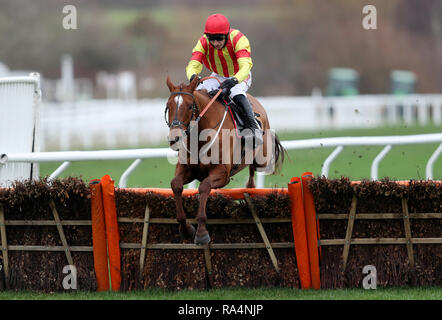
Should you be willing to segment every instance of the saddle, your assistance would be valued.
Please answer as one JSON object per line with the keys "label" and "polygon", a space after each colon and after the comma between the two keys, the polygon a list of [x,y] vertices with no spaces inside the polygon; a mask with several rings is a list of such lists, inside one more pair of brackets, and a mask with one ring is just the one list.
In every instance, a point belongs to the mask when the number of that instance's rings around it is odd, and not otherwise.
{"label": "saddle", "polygon": [[[234,123],[236,129],[239,137],[239,132],[246,128],[244,120],[245,116],[241,107],[236,104],[230,97],[224,97],[220,94],[217,98],[217,101],[223,105],[228,108],[231,118]],[[261,120],[260,121],[261,114],[254,112],[255,118],[261,130],[263,127]],[[208,93],[209,97],[213,98],[219,90],[214,90]],[[252,106],[254,105],[250,102]]]}

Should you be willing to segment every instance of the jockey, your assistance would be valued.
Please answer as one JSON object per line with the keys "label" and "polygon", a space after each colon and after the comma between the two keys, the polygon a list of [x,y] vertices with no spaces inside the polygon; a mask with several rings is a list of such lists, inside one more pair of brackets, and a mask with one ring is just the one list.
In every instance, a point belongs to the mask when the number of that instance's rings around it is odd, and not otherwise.
{"label": "jockey", "polygon": [[186,75],[191,82],[203,69],[203,64],[212,72],[211,76],[220,80],[221,84],[215,79],[207,79],[198,86],[197,89],[205,89],[209,92],[220,88],[225,89],[230,93],[230,97],[237,105],[243,109],[246,116],[245,124],[250,130],[255,140],[255,146],[259,145],[263,143],[263,137],[246,94],[252,82],[251,69],[253,65],[251,57],[251,50],[249,41],[246,36],[236,29],[231,29],[228,19],[224,15],[218,14],[214,14],[208,17],[205,26],[204,34],[198,41],[196,45],[193,49],[191,59],[186,68]]}

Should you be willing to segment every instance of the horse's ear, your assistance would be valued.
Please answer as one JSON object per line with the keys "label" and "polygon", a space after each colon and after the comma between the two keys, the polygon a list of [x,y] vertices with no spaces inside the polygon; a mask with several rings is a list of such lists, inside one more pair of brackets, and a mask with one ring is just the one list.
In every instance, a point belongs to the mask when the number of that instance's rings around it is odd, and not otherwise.
{"label": "horse's ear", "polygon": [[174,85],[171,81],[170,78],[169,74],[166,81],[166,83],[171,93],[173,91],[175,86]]}
{"label": "horse's ear", "polygon": [[197,76],[196,75],[192,81],[191,81],[189,85],[191,90],[192,93],[195,90],[199,83],[199,77]]}

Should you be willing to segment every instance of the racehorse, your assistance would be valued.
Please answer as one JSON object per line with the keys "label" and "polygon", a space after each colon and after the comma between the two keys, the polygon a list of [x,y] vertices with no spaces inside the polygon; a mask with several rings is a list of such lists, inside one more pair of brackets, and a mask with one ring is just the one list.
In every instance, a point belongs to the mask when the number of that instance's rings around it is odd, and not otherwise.
{"label": "racehorse", "polygon": [[[177,219],[181,236],[190,239],[194,238],[194,243],[202,245],[210,242],[210,237],[207,228],[206,204],[211,190],[224,187],[229,183],[231,177],[249,165],[249,177],[246,188],[255,188],[254,177],[255,171],[271,167],[271,174],[278,170],[283,163],[285,150],[276,135],[270,129],[269,121],[262,105],[252,96],[248,94],[248,98],[264,133],[264,143],[256,148],[248,147],[238,134],[237,128],[239,124],[230,108],[215,98],[221,93],[221,89],[214,98],[205,90],[195,90],[201,79],[197,76],[187,85],[182,83],[178,86],[173,85],[168,75],[166,82],[170,92],[165,111],[165,121],[169,128],[168,142],[171,148],[176,150],[177,146],[182,145],[180,149],[186,156],[179,161],[176,165],[174,177],[171,181],[171,187],[175,198]],[[196,219],[198,223],[197,231],[191,224],[186,222],[186,214],[183,209],[182,198],[183,186],[196,179],[199,181],[199,207]],[[207,147],[210,143],[203,143],[198,136],[207,129],[212,129],[212,135],[210,141],[211,148],[207,153],[213,161],[202,161],[200,157],[202,149]],[[192,153],[192,148],[185,147],[186,143],[192,147],[190,140],[196,133],[197,144]],[[224,132],[233,132],[226,141]],[[195,161],[191,161],[194,154],[198,156]],[[238,161],[238,151],[241,155]],[[261,156],[258,162],[257,154]]]}

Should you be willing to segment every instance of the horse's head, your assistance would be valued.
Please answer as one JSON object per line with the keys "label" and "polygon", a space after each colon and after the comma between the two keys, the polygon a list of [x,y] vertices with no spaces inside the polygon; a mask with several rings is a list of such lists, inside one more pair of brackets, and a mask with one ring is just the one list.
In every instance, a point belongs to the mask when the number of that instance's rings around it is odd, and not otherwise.
{"label": "horse's head", "polygon": [[169,75],[166,82],[171,94],[167,102],[165,113],[165,117],[166,123],[170,129],[168,138],[169,144],[172,147],[186,136],[189,134],[190,126],[191,121],[197,116],[198,108],[195,102],[195,98],[193,92],[196,88],[198,84],[198,77],[195,77],[188,85],[182,84],[175,86],[171,81]]}

